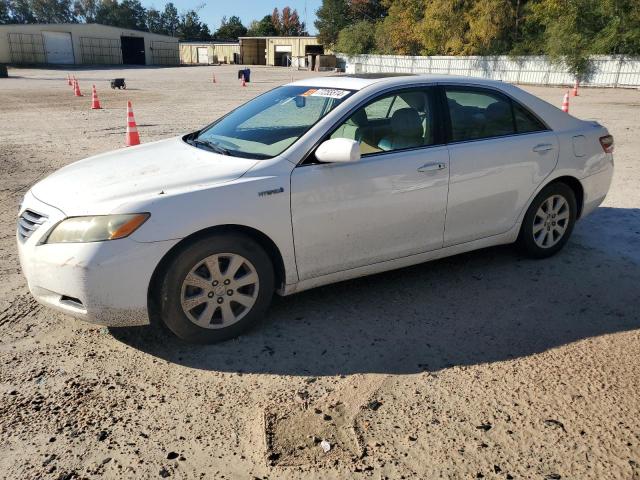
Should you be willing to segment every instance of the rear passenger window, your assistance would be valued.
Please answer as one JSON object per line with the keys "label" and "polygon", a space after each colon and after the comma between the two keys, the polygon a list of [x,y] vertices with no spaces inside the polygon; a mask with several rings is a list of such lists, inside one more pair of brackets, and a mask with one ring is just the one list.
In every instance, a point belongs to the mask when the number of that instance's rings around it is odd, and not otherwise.
{"label": "rear passenger window", "polygon": [[464,89],[446,89],[446,95],[451,121],[452,141],[472,140],[507,135],[516,133],[515,124],[511,108],[511,101],[506,97],[497,93]]}
{"label": "rear passenger window", "polygon": [[547,130],[546,126],[535,117],[528,111],[520,105],[514,102],[513,104],[517,133],[526,133]]}

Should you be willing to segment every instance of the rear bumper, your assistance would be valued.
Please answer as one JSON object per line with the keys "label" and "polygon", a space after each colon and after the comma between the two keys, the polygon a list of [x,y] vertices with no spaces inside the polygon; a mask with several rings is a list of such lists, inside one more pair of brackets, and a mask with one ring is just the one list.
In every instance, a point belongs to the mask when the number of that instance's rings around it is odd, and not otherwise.
{"label": "rear bumper", "polygon": [[33,296],[44,305],[89,322],[109,326],[121,326],[144,325],[149,323],[147,304],[148,289],[153,272],[162,258],[177,241],[140,243],[127,238],[108,242],[53,244],[40,244],[41,240],[54,225],[65,217],[63,213],[28,194],[22,207],[31,209],[48,216],[47,220],[25,241],[18,237],[18,248],[21,267]]}
{"label": "rear bumper", "polygon": [[584,198],[581,219],[593,212],[604,200],[609,190],[613,175],[613,164],[609,164],[604,170],[589,176],[581,179],[584,192]]}

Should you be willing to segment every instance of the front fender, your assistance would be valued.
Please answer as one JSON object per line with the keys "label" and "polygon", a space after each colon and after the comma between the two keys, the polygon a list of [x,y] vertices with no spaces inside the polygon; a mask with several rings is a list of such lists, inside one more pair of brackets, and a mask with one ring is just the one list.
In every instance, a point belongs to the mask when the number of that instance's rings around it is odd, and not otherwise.
{"label": "front fender", "polygon": [[290,189],[288,177],[276,176],[252,176],[242,178],[230,183],[205,189],[158,196],[154,200],[128,208],[138,211],[147,211],[151,213],[149,220],[130,237],[137,242],[155,242],[169,240],[180,240],[192,234],[212,227],[224,225],[238,225],[258,230],[272,240],[281,253],[284,264],[287,284],[297,282],[290,212]]}

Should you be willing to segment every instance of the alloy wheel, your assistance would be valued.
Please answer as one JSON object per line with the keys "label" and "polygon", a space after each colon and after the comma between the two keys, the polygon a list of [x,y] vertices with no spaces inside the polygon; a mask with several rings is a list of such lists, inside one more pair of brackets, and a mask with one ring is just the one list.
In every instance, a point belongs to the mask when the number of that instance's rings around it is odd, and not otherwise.
{"label": "alloy wheel", "polygon": [[256,270],[252,263],[241,255],[230,253],[220,253],[205,258],[194,266],[186,276],[182,284],[181,293],[181,306],[184,313],[191,322],[202,328],[215,329],[225,328],[239,321],[250,312],[257,300],[259,287],[259,278]]}
{"label": "alloy wheel", "polygon": [[534,240],[537,246],[541,248],[550,248],[557,244],[563,237],[569,225],[570,217],[570,210],[568,201],[562,196],[557,194],[551,196],[542,202],[535,215],[533,221],[533,227],[532,231]]}

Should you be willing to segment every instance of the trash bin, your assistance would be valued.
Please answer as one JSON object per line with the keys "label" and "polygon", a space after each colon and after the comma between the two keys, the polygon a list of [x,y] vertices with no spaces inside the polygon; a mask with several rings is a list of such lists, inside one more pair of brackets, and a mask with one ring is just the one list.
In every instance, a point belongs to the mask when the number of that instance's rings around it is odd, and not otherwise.
{"label": "trash bin", "polygon": [[6,65],[4,65],[0,64],[0,78],[8,78],[8,71]]}
{"label": "trash bin", "polygon": [[238,79],[241,79],[244,75],[244,79],[246,83],[250,82],[250,69],[241,69],[239,70],[238,71]]}

